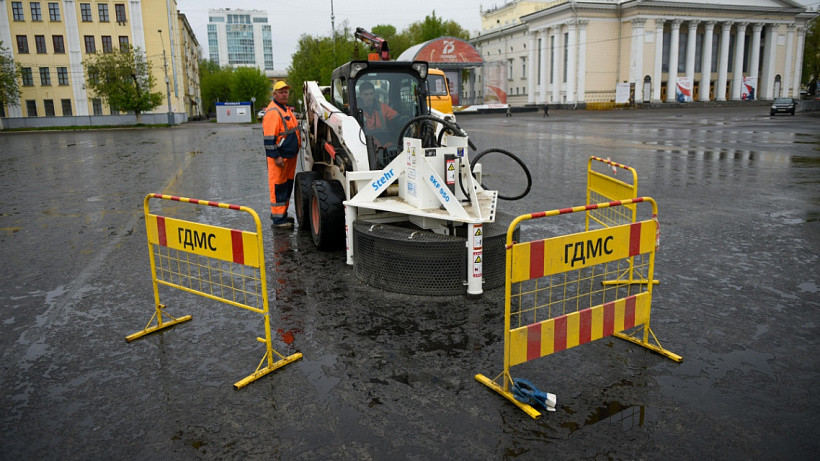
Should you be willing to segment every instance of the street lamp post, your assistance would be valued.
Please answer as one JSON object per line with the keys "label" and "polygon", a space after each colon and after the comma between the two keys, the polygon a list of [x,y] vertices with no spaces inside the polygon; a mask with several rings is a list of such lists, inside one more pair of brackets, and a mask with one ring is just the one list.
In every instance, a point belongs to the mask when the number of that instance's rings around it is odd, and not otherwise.
{"label": "street lamp post", "polygon": [[168,123],[170,126],[174,126],[174,121],[172,111],[170,91],[170,81],[168,75],[166,54],[164,46],[164,40],[162,34],[162,30],[158,28],[158,33],[160,34],[163,51],[163,56],[165,79],[167,96],[168,108]]}

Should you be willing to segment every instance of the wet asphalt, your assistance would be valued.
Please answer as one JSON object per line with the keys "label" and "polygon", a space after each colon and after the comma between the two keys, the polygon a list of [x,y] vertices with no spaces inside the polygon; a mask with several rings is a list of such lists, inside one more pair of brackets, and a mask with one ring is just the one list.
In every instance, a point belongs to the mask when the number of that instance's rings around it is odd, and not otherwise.
{"label": "wet asphalt", "polygon": [[[586,159],[593,154],[635,167],[639,176],[639,194],[657,199],[661,230],[651,324],[663,346],[685,358],[680,364],[623,341],[607,338],[514,367],[511,372],[558,396],[558,410],[535,421],[473,379],[476,372],[495,377],[502,369],[503,289],[488,290],[480,297],[430,297],[394,294],[363,285],[344,262],[344,251],[318,252],[305,232],[270,229],[261,126],[199,122],[170,128],[0,134],[0,358],[0,459],[208,459],[219,458],[326,459],[625,459],[814,459],[819,448],[818,333],[820,298],[820,117],[810,114],[770,117],[766,106],[602,112],[552,111],[547,119],[538,114],[463,116],[458,119],[480,150],[498,146],[520,155],[533,173],[533,190],[523,200],[499,203],[502,213],[512,215],[584,204]],[[124,337],[143,328],[152,314],[153,299],[142,205],[145,193],[163,193],[250,206],[262,217],[274,347],[284,354],[300,351],[305,357],[237,391],[231,385],[254,370],[264,351],[254,337],[264,335],[261,315],[171,289],[160,289],[160,297],[174,315],[193,314],[193,321],[128,344]],[[170,216],[205,216],[184,203],[162,208]],[[554,220],[540,229],[557,234],[576,231],[578,225]],[[208,219],[247,229],[247,220],[224,212]]]}

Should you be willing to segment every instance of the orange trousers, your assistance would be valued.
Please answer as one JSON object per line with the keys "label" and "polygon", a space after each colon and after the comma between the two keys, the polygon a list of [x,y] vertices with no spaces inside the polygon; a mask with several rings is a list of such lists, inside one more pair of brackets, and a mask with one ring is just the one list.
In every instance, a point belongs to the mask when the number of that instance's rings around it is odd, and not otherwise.
{"label": "orange trousers", "polygon": [[283,167],[276,166],[274,159],[266,156],[267,162],[268,177],[270,196],[271,214],[273,219],[284,218],[287,216],[287,211],[293,187],[297,158],[285,158]]}

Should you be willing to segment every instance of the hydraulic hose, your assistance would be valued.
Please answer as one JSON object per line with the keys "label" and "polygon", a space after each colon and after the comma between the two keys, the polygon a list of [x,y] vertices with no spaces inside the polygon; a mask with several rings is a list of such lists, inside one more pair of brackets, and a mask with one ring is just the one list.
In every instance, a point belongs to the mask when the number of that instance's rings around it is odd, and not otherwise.
{"label": "hydraulic hose", "polygon": [[[401,145],[405,134],[409,127],[420,121],[431,121],[442,124],[445,128],[441,131],[445,131],[461,136],[467,137],[466,133],[457,123],[445,120],[439,117],[432,115],[422,115],[413,118],[407,122],[401,130],[400,133],[397,145]],[[473,150],[477,150],[472,141],[468,139],[468,144]],[[437,140],[437,147],[441,145],[442,134],[440,134]]]}
{"label": "hydraulic hose", "polygon": [[[518,200],[526,196],[532,188],[532,177],[530,172],[526,165],[520,158],[508,151],[498,148],[492,148],[483,151],[473,158],[470,166],[471,171],[483,156],[489,153],[496,152],[500,153],[509,157],[521,166],[527,178],[527,185],[523,193],[516,196],[506,196],[499,193],[498,198],[511,201]],[[487,189],[487,187],[482,184],[483,188]],[[462,185],[462,193],[464,191]]]}

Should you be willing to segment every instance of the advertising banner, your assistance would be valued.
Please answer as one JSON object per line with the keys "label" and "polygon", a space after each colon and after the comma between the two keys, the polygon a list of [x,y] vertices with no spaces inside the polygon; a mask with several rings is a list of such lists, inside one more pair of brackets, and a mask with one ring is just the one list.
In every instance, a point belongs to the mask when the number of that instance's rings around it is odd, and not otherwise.
{"label": "advertising banner", "polygon": [[630,83],[616,83],[615,104],[629,104]]}
{"label": "advertising banner", "polygon": [[485,63],[483,67],[484,93],[484,104],[507,104],[507,66],[505,62],[499,61]]}
{"label": "advertising banner", "polygon": [[743,77],[742,85],[741,90],[741,99],[749,101],[755,100],[756,94],[756,78],[747,77]]}
{"label": "advertising banner", "polygon": [[678,77],[676,81],[676,101],[680,103],[692,102],[692,79],[687,77]]}

